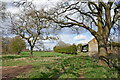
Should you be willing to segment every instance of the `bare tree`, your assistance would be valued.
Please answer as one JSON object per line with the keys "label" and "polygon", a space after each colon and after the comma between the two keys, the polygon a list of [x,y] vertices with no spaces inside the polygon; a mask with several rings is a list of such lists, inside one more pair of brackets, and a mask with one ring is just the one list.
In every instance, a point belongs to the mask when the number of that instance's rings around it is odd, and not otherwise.
{"label": "bare tree", "polygon": [[5,2],[0,1],[0,20],[4,20],[5,18],[5,16],[6,4]]}
{"label": "bare tree", "polygon": [[98,43],[98,50],[99,56],[106,56],[107,54],[107,44],[109,35],[111,30],[114,26],[115,25],[119,25],[116,22],[118,21],[120,17],[119,12],[120,5],[115,5],[115,0],[110,0],[107,2],[97,2],[97,3],[90,1],[92,2],[81,2],[76,0],[74,1],[66,1],[59,4],[54,8],[43,12],[47,14],[43,16],[44,15],[40,16],[56,23],[62,28],[67,27],[80,28],[80,27],[84,28],[90,32],[96,39]]}
{"label": "bare tree", "polygon": [[6,37],[4,38],[3,36],[1,41],[2,43],[2,51],[1,49],[2,53],[3,54],[10,54],[10,44],[12,39],[10,37]]}
{"label": "bare tree", "polygon": [[40,18],[37,16],[41,14],[39,13],[38,13],[33,9],[29,10],[28,12],[28,10],[23,12],[22,14],[12,15],[10,15],[11,25],[12,33],[18,35],[24,39],[27,40],[28,44],[29,42],[30,50],[31,50],[30,53],[30,57],[34,56],[33,55],[33,48],[34,48],[37,41],[40,40],[55,39],[56,39],[55,37],[50,35],[50,33],[52,34],[52,32],[47,32],[46,31],[50,28],[49,24],[51,23],[48,23],[45,19],[41,18]]}

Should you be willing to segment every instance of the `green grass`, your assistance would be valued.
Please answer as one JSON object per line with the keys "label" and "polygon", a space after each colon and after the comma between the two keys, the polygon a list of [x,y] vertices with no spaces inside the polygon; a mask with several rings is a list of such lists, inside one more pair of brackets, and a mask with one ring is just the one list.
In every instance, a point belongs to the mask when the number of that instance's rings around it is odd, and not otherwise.
{"label": "green grass", "polygon": [[[35,57],[39,56],[40,57],[54,57],[58,56],[62,57],[71,56],[75,56],[75,55],[61,54],[62,53],[52,52],[33,52],[33,56]],[[6,59],[12,59],[25,57],[29,57],[29,52],[21,52],[21,53],[20,57],[19,55],[3,55],[3,57],[1,58]]]}
{"label": "green grass", "polygon": [[[33,56],[46,57],[54,57],[58,56],[63,57],[70,56],[74,56],[76,55],[63,54],[56,52],[33,52]],[[24,55],[28,56],[29,54],[29,52],[22,52],[22,57],[23,55],[26,56]]]}
{"label": "green grass", "polygon": [[109,67],[105,67],[103,66],[97,65],[97,59],[95,63],[95,58],[93,62],[93,59],[89,58],[89,56],[87,56],[84,60],[84,65],[83,65],[85,77],[88,78],[118,78],[118,70],[117,72],[114,68],[110,69]]}
{"label": "green grass", "polygon": [[[53,52],[34,52],[33,54],[33,58],[29,58],[29,52],[22,52],[20,56],[16,55],[5,55],[1,58],[3,58],[2,66],[15,66],[28,65],[32,65],[32,69],[28,72],[23,73],[16,77],[19,78],[54,78],[57,74],[57,78],[78,78],[80,77],[81,67],[81,61],[84,61],[83,67],[84,73],[84,77],[87,78],[117,78],[117,71],[114,69],[109,69],[109,68],[97,65],[97,62],[94,60],[90,58],[87,53],[80,53],[83,55],[81,56],[80,57],[78,53],[78,55],[74,55],[64,54]],[[83,60],[82,56],[86,54],[87,54],[87,56]],[[61,75],[58,75],[59,74]]]}
{"label": "green grass", "polygon": [[12,66],[27,65],[39,65],[46,64],[57,61],[57,59],[61,58],[61,59],[65,57],[75,56],[77,55],[72,55],[64,54],[53,52],[33,52],[33,58],[29,58],[29,52],[22,52],[21,55],[6,55],[2,56],[2,61],[3,59],[2,66]]}

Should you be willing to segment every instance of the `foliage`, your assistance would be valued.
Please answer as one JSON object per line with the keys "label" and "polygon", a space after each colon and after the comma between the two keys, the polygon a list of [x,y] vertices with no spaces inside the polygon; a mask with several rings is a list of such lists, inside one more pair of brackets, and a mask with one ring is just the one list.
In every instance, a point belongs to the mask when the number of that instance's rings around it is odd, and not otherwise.
{"label": "foliage", "polygon": [[77,54],[77,48],[75,44],[74,44],[70,46],[56,46],[52,49],[56,52],[69,54]]}
{"label": "foliage", "polygon": [[19,55],[22,50],[26,48],[26,44],[24,40],[21,40],[23,39],[18,36],[14,37],[16,38],[12,38],[10,46],[11,53],[17,53]]}

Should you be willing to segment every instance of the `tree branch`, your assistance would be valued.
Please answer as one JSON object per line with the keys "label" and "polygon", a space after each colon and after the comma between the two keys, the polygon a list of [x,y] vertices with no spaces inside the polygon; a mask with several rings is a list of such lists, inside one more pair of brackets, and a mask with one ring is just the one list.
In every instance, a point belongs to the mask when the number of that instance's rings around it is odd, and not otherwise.
{"label": "tree branch", "polygon": [[115,15],[114,15],[111,27],[113,27],[113,26],[116,22],[118,19],[119,17],[120,19],[120,16],[117,10],[118,8],[119,10],[120,6],[117,6],[114,10]]}
{"label": "tree branch", "polygon": [[93,21],[96,26],[98,26],[97,22],[96,22],[92,16],[87,13],[85,13],[81,11],[77,8],[73,8],[75,9],[82,14],[90,17]]}
{"label": "tree branch", "polygon": [[85,24],[83,23],[81,23],[77,21],[66,16],[66,18],[77,23],[77,25],[84,28],[88,30],[94,35],[96,34],[96,31],[95,31],[91,28]]}
{"label": "tree branch", "polygon": [[97,5],[93,2],[88,2],[88,6],[89,8],[92,12],[92,14],[98,14],[98,12],[94,12],[94,11],[91,7],[90,5],[94,5],[96,7],[97,11],[99,10]]}
{"label": "tree branch", "polygon": [[110,9],[113,4],[115,0],[109,0],[107,5]]}
{"label": "tree branch", "polygon": [[58,14],[58,15],[64,13],[74,5],[80,4],[79,3],[79,1],[75,3],[70,5],[66,8],[64,6],[65,10],[59,13]]}

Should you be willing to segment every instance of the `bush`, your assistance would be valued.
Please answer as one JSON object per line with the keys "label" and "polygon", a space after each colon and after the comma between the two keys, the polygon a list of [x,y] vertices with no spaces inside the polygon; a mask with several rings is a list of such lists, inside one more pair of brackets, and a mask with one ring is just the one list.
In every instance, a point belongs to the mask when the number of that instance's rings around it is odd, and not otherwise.
{"label": "bush", "polygon": [[69,54],[77,54],[77,48],[75,44],[74,44],[70,46],[60,47],[61,46],[56,46],[52,49],[56,52]]}
{"label": "bush", "polygon": [[26,44],[24,40],[21,40],[23,39],[18,36],[17,36],[11,40],[10,49],[11,53],[15,53],[16,54],[17,52],[18,56],[22,50],[26,48]]}
{"label": "bush", "polygon": [[80,53],[82,49],[82,44],[78,44],[77,47],[77,49]]}

